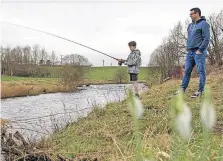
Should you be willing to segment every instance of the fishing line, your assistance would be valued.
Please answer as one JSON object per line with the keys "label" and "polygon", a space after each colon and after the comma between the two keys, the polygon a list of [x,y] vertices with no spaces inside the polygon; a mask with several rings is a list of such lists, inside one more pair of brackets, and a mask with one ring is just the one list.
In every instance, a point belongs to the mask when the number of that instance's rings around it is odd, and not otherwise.
{"label": "fishing line", "polygon": [[0,21],[0,22],[5,23],[19,27],[35,31],[43,33],[49,35],[65,40],[70,42],[81,46],[89,49],[104,55],[109,57],[118,61],[119,61],[121,60],[105,53],[100,51],[93,48],[80,43],[66,38],[60,36],[44,31],[37,29],[36,29],[29,27],[21,25],[8,22],[4,21]]}

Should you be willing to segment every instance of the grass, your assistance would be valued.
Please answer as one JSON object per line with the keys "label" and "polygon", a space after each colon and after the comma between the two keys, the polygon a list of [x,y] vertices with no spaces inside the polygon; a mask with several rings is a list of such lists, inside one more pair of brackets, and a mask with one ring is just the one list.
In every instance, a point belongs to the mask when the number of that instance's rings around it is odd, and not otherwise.
{"label": "grass", "polygon": [[1,80],[2,82],[11,81],[31,81],[36,80],[41,82],[54,81],[59,79],[56,78],[44,78],[36,77],[38,78],[30,77],[25,77],[11,76],[3,75],[1,76]]}
{"label": "grass", "polygon": [[1,98],[19,97],[23,96],[36,95],[46,93],[65,92],[71,91],[72,90],[68,88],[63,86],[58,80],[48,79],[49,80],[41,79],[30,79],[32,80],[18,81],[11,81],[1,82]]}
{"label": "grass", "polygon": [[[89,74],[88,74],[87,78],[91,80],[113,80],[115,78],[115,74],[118,69],[122,68],[126,69],[126,76],[128,76],[127,69],[127,67],[123,67],[125,66],[121,67],[96,67],[90,68]],[[147,67],[142,67],[140,72],[139,75],[139,79],[142,80],[148,80],[149,72],[150,69]]]}
{"label": "grass", "polygon": [[35,95],[46,93],[65,92],[70,91],[68,88],[64,87],[63,86],[58,78],[39,78],[25,77],[7,76],[3,75],[2,77],[1,75],[1,98],[20,97],[22,96]]}
{"label": "grass", "polygon": [[[97,158],[100,160],[133,160],[134,156],[133,126],[132,119],[125,100],[124,102],[109,104],[103,109],[96,108],[87,117],[82,119],[61,131],[53,135],[51,139],[52,143],[50,147],[55,153],[66,157],[87,158]],[[180,81],[167,81],[165,84],[154,86],[142,95],[142,101],[146,109],[143,116],[139,121],[140,133],[142,137],[142,149],[144,154],[148,156],[154,156],[156,160],[169,160],[168,157],[171,153],[172,131],[170,122],[169,109],[171,98],[175,90],[179,87]],[[192,99],[189,96],[197,89],[198,79],[193,79],[191,83],[185,98],[193,113],[192,119],[193,135],[187,144],[181,142],[177,136],[174,143],[178,153],[180,154],[184,154],[180,160],[195,160],[202,149],[203,148],[202,131],[200,120],[200,107],[202,98]],[[210,161],[211,160],[222,160],[220,152],[222,147],[223,117],[223,73],[220,74],[208,76],[207,83],[210,87],[212,91],[212,96],[217,115],[217,122],[212,135],[212,144],[208,147],[204,148],[211,148],[211,154],[207,154]]]}
{"label": "grass", "polygon": [[[126,69],[126,74],[128,77],[127,68],[128,67],[92,67],[87,74],[86,78],[92,81],[93,80],[114,80],[115,76],[115,72],[119,69],[122,68]],[[51,78],[38,78],[26,77],[22,77],[10,76],[2,75],[1,80],[2,81],[22,81],[39,80],[48,81],[52,80],[56,80],[59,79],[55,77]],[[146,67],[142,67],[139,75],[139,79],[142,80],[148,80],[149,73],[150,69]],[[52,73],[54,72],[52,67],[50,67],[51,74]],[[58,70],[59,67],[58,67],[54,70]]]}

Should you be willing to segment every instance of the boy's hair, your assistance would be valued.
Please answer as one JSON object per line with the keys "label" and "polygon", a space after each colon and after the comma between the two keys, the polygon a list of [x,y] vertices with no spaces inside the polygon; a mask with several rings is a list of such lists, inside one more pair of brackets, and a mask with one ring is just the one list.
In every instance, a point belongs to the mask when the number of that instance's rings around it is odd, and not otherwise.
{"label": "boy's hair", "polygon": [[136,42],[134,41],[130,41],[128,44],[128,46],[131,46],[136,47]]}
{"label": "boy's hair", "polygon": [[189,11],[194,11],[194,13],[199,13],[199,16],[201,16],[201,10],[198,8],[193,8]]}

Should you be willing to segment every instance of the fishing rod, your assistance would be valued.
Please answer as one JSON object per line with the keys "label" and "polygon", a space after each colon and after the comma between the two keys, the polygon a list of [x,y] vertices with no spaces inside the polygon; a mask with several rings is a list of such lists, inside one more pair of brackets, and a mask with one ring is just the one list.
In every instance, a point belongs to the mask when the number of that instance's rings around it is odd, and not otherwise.
{"label": "fishing rod", "polygon": [[116,60],[120,63],[117,64],[122,65],[120,64],[124,63],[122,59],[119,59],[107,54],[102,52],[90,47],[74,41],[60,36],[47,32],[40,30],[29,27],[16,24],[4,21],[1,21],[1,22],[10,24],[16,26],[23,28],[28,29],[39,32],[49,35],[65,40],[81,46],[89,49],[104,55]]}

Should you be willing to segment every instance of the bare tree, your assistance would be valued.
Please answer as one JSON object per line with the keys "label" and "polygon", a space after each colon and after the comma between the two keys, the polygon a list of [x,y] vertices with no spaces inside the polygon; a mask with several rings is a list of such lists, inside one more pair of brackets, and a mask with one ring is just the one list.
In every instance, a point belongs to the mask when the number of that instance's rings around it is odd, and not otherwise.
{"label": "bare tree", "polygon": [[175,45],[176,45],[171,39],[171,38],[167,39],[164,39],[161,45],[156,48],[152,54],[150,58],[149,66],[155,66],[159,67],[161,75],[161,80],[165,79],[166,77],[170,77],[171,71],[175,66],[179,65],[180,55],[176,49]]}
{"label": "bare tree", "polygon": [[39,65],[44,65],[45,63],[45,56],[46,52],[45,48],[42,48],[40,54],[40,58]]}
{"label": "bare tree", "polygon": [[172,52],[172,57],[173,55],[175,60],[176,59],[178,65],[181,65],[182,63],[182,58],[184,58],[186,51],[186,40],[187,40],[185,31],[183,31],[183,24],[182,26],[181,22],[177,22],[179,23],[175,26],[174,25],[173,31],[172,29],[169,37],[169,44],[170,42],[169,46],[171,46]]}
{"label": "bare tree", "polygon": [[55,63],[57,60],[56,56],[54,51],[52,51],[51,58],[52,65],[55,65]]}
{"label": "bare tree", "polygon": [[31,60],[31,47],[29,46],[25,46],[23,49],[24,56],[23,59],[23,63],[26,64],[30,64]]}
{"label": "bare tree", "polygon": [[16,48],[18,56],[18,63],[21,64],[23,63],[23,51],[22,47],[18,46]]}
{"label": "bare tree", "polygon": [[4,49],[1,45],[0,51],[1,57],[1,73],[2,75],[6,74],[6,64],[5,57],[6,55],[4,51]]}
{"label": "bare tree", "polygon": [[[17,46],[13,48],[8,47],[4,48],[2,47],[0,48],[1,58],[1,73],[4,74],[13,76],[38,76],[47,77],[54,74],[53,74],[54,70],[50,72],[49,68],[45,67],[40,67],[39,65],[44,65],[49,66],[57,62],[57,58],[54,51],[53,50],[50,56],[46,51],[45,48],[40,48],[40,46],[35,44],[32,48],[28,45],[24,47],[18,46]],[[82,78],[88,69],[91,65],[91,63],[89,63],[88,59],[80,55],[76,54],[73,54],[65,56],[65,58],[67,65],[72,65],[73,73],[77,74],[78,78],[75,78],[75,79],[79,80],[79,78]],[[55,74],[58,76],[61,75],[59,68],[55,71],[59,74]],[[71,69],[70,66],[68,71]],[[76,73],[74,72],[78,72],[78,74]]]}
{"label": "bare tree", "polygon": [[63,64],[68,65],[83,66],[91,66],[91,64],[87,58],[81,55],[77,54],[69,54],[71,55],[67,55],[63,57]]}
{"label": "bare tree", "polygon": [[13,74],[13,63],[12,59],[14,59],[12,57],[11,50],[8,46],[7,48],[3,49],[3,55],[2,53],[3,57],[1,57],[5,60],[3,60],[4,62],[3,63],[4,67],[6,70],[5,74],[10,75],[12,76]]}
{"label": "bare tree", "polygon": [[65,64],[65,66],[63,66],[62,74],[61,75],[62,81],[64,85],[64,86],[68,86],[71,89],[73,89],[79,82],[83,80],[91,65],[91,64],[88,60],[88,59],[83,56],[76,54],[71,54],[63,57],[63,64]]}
{"label": "bare tree", "polygon": [[223,10],[218,14],[211,14],[213,15],[209,16],[208,21],[210,25],[210,30],[211,34],[210,43],[208,50],[209,53],[208,58],[209,61],[211,65],[216,64],[219,66],[223,65],[223,54],[222,49],[223,33],[222,28],[223,30]]}
{"label": "bare tree", "polygon": [[[185,28],[179,21],[174,27],[170,32],[170,33],[167,38],[163,39],[162,43],[155,49],[151,55],[150,59],[149,66],[154,66],[158,67],[161,74],[161,79],[171,76],[173,70],[174,70],[182,66],[185,59],[186,53],[187,28],[189,23],[188,19],[185,23]],[[211,42],[208,48],[209,53],[208,58],[210,63],[212,64],[216,64],[219,66],[223,65],[223,11],[222,11],[218,14],[212,14],[209,18],[208,20],[210,25],[211,35]]]}
{"label": "bare tree", "polygon": [[87,58],[81,55],[77,54],[75,54],[75,57],[77,61],[77,64],[81,66],[91,66],[92,65]]}
{"label": "bare tree", "polygon": [[36,44],[36,45],[33,46],[33,60],[35,65],[38,64],[39,60],[40,50],[40,46]]}
{"label": "bare tree", "polygon": [[47,60],[46,63],[47,66],[51,66],[52,64],[53,63],[49,60]]}

